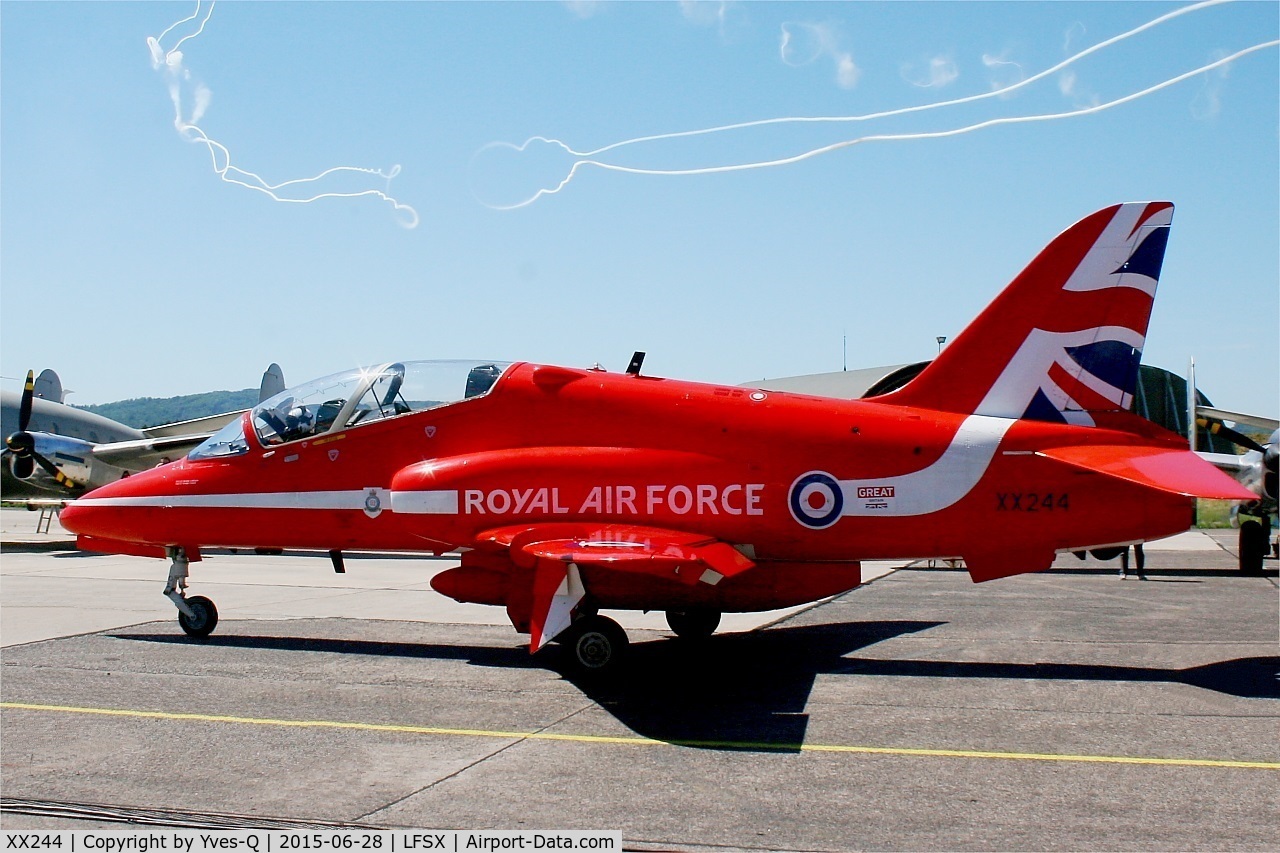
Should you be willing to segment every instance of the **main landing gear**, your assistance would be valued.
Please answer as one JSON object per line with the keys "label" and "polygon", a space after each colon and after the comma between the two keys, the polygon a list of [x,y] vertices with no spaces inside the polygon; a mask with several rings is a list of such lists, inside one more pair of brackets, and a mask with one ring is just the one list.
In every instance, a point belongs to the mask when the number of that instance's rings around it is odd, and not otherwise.
{"label": "main landing gear", "polygon": [[[601,678],[618,669],[628,650],[629,640],[623,628],[614,620],[596,613],[589,612],[574,621],[555,641],[568,651],[573,669],[581,675],[590,678]],[[721,621],[721,612],[714,610],[692,610],[688,611],[666,611],[667,623],[676,635],[686,641],[702,640],[711,636]]]}
{"label": "main landing gear", "polygon": [[629,645],[629,640],[623,628],[614,620],[598,614],[589,614],[579,618],[557,639],[569,653],[575,669],[585,676],[601,677],[617,669]]}
{"label": "main landing gear", "polygon": [[167,553],[172,562],[167,583],[163,594],[172,601],[179,611],[178,621],[184,632],[190,636],[200,638],[208,636],[216,627],[218,620],[218,612],[212,601],[204,596],[187,597],[185,593],[189,571],[189,561],[183,547],[172,547],[167,549]]}
{"label": "main landing gear", "polygon": [[700,640],[711,636],[719,625],[721,618],[721,612],[714,610],[704,610],[674,611],[670,610],[665,613],[667,623],[671,629],[679,638],[689,640]]}
{"label": "main landing gear", "polygon": [[1271,551],[1270,517],[1264,517],[1260,520],[1247,520],[1240,523],[1238,539],[1240,572],[1247,574],[1261,574],[1264,567],[1264,559]]}

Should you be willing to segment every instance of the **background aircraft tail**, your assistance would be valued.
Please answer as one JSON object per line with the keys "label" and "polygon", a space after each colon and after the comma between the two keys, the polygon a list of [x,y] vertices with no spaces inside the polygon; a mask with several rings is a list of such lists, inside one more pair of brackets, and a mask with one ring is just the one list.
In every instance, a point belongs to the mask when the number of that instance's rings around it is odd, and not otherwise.
{"label": "background aircraft tail", "polygon": [[264,373],[261,379],[258,402],[260,403],[286,390],[285,382],[282,369],[277,363],[272,363]]}
{"label": "background aircraft tail", "polygon": [[1084,218],[1054,239],[956,339],[922,373],[903,388],[876,401],[997,417],[1096,425],[1096,414],[1130,410],[1137,383],[1139,363],[1167,241],[1174,206],[1167,202],[1137,202],[1111,206]]}

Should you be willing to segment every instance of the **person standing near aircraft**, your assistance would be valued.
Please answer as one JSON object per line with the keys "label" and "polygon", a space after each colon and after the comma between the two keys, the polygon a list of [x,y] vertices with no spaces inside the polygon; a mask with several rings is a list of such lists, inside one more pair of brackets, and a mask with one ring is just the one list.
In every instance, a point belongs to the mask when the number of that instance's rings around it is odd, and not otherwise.
{"label": "person standing near aircraft", "polygon": [[[1145,557],[1142,543],[1138,543],[1133,546],[1136,573],[1138,578],[1144,581],[1148,580],[1144,572],[1145,562]],[[1129,548],[1125,547],[1120,554],[1121,567],[1119,573],[1120,578],[1126,578],[1128,575],[1129,559]]]}

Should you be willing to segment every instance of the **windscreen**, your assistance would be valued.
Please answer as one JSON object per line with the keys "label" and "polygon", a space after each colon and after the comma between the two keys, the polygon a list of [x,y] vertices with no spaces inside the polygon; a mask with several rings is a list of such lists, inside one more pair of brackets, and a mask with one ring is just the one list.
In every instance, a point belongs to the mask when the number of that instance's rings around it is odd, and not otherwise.
{"label": "windscreen", "polygon": [[189,459],[196,460],[239,455],[248,451],[248,445],[244,430],[243,417],[237,417],[191,451],[188,455]]}
{"label": "windscreen", "polygon": [[253,428],[264,445],[281,444],[458,402],[486,394],[510,365],[506,362],[480,361],[417,361],[388,363],[374,368],[360,368],[328,376],[285,391],[263,402],[252,410]]}

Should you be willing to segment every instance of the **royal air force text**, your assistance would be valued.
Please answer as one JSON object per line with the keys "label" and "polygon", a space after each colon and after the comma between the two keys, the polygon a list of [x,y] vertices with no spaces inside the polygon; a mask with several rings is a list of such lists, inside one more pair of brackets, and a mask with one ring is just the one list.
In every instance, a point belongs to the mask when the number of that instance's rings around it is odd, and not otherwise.
{"label": "royal air force text", "polygon": [[576,511],[576,515],[649,515],[664,511],[679,515],[714,516],[759,516],[765,514],[761,505],[764,483],[718,485],[709,484],[687,485],[652,484],[647,486],[611,485],[592,487],[582,499],[576,499],[557,487],[494,489],[465,489],[462,493],[462,508],[465,515],[569,514]]}

